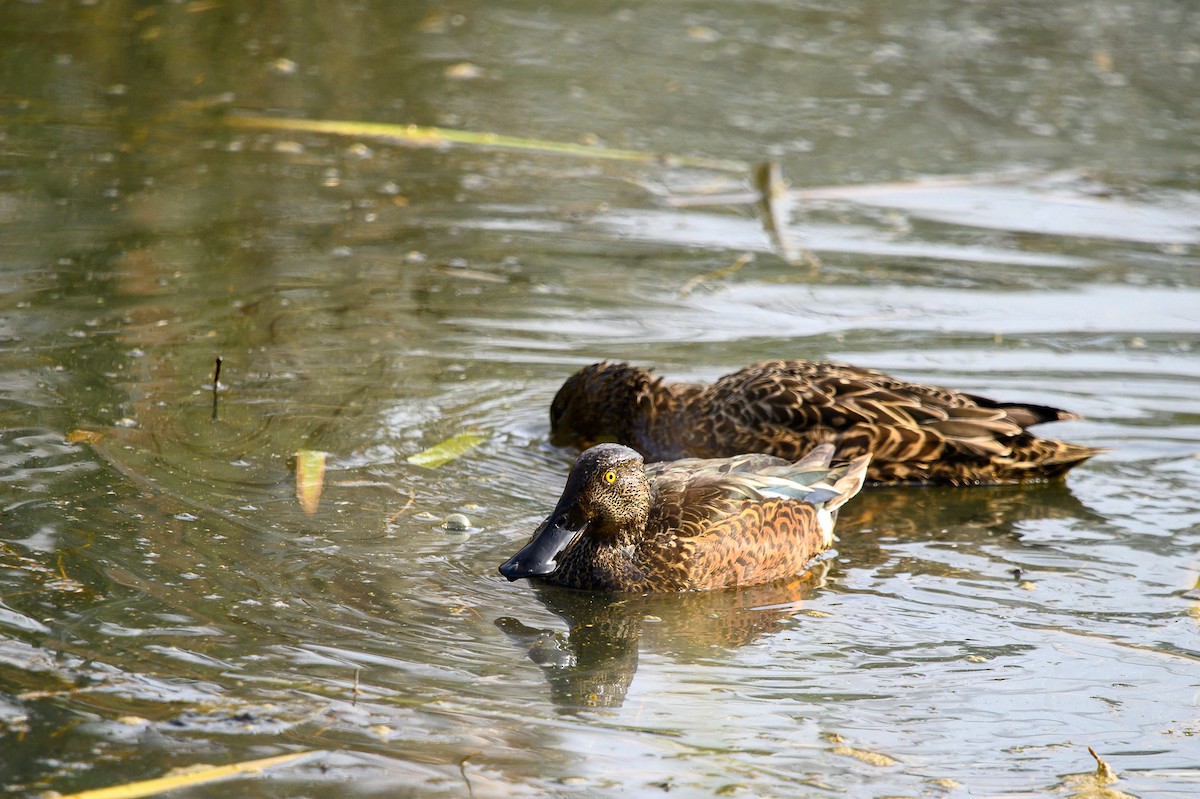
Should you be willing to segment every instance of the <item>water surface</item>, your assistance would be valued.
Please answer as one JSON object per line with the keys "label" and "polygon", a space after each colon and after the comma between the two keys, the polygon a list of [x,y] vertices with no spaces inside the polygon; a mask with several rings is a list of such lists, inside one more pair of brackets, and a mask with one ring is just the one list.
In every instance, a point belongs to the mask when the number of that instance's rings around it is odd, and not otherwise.
{"label": "water surface", "polygon": [[[325,4],[303,12],[211,2],[154,6],[27,4],[0,17],[3,126],[0,173],[0,786],[13,795],[74,791],[156,777],[173,768],[316,751],[259,779],[191,789],[188,795],[641,796],[1023,796],[1048,794],[1104,756],[1134,796],[1193,796],[1200,786],[1200,640],[1198,636],[1200,247],[1199,17],[1185,5],[784,5]],[[548,400],[573,369],[601,358],[630,359],[677,379],[706,380],[765,357],[835,358],[995,397],[1061,406],[1087,416],[1041,432],[1109,450],[1053,486],[866,491],[842,512],[837,556],[801,580],[751,589],[674,597],[596,597],[506,582],[494,571],[553,504],[574,454],[548,444]],[[424,124],[744,163],[744,171],[467,147],[417,148],[373,138],[232,128],[234,115]],[[819,258],[819,270],[780,260],[753,201],[752,165],[776,158],[793,187],[789,235]],[[320,509],[308,516],[295,499],[295,452],[329,452]],[[437,469],[411,465],[407,457],[465,431],[484,443]],[[223,357],[218,420],[212,421],[212,368]],[[442,525],[454,511],[471,518],[465,533]]]}

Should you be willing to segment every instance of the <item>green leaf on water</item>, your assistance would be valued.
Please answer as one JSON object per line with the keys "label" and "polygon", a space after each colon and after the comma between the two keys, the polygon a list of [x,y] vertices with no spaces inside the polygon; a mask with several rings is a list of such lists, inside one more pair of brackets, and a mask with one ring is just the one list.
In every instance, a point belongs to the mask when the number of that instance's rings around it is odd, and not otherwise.
{"label": "green leaf on water", "polygon": [[455,145],[494,149],[528,151],[566,156],[643,163],[670,163],[684,167],[741,173],[747,170],[747,165],[737,161],[651,152],[499,134],[406,124],[373,123],[360,121],[270,117],[231,114],[224,118],[224,123],[231,127],[298,133],[314,133],[417,146],[444,146]]}
{"label": "green leaf on water", "polygon": [[408,457],[407,461],[412,464],[432,468],[436,468],[460,457],[486,440],[486,435],[478,433],[461,433],[444,440],[429,448]]}

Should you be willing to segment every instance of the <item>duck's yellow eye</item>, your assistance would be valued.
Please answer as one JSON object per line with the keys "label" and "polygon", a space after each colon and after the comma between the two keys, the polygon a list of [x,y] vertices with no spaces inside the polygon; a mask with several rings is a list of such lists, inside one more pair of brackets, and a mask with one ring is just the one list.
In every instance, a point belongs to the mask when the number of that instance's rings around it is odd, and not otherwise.
{"label": "duck's yellow eye", "polygon": [[615,482],[616,478],[616,474],[614,470],[609,470],[604,473],[603,478],[606,483],[611,484]]}

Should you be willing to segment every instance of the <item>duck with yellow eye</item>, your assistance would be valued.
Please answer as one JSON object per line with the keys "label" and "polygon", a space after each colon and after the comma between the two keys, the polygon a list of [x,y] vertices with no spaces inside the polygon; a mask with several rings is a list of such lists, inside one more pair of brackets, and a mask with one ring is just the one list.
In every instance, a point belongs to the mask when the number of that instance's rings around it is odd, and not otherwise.
{"label": "duck with yellow eye", "polygon": [[712,589],[765,583],[803,573],[814,558],[832,546],[835,511],[861,490],[870,458],[866,455],[832,466],[833,445],[820,445],[797,463],[765,455],[745,455],[727,459],[662,462],[646,466],[638,452],[618,444],[600,444],[582,452],[572,469],[556,507],[523,548],[499,568],[507,579],[535,578],[564,587],[604,591],[663,592]]}

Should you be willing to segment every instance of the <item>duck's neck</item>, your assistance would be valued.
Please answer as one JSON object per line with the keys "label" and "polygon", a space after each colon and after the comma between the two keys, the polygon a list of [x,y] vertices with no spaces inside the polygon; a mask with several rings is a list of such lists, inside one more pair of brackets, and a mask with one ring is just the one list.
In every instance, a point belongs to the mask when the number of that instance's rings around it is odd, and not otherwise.
{"label": "duck's neck", "polygon": [[691,404],[701,391],[701,387],[687,384],[667,384],[645,371],[645,379],[640,382],[635,397],[634,412],[626,431],[632,446],[644,455],[648,461],[673,460],[688,456],[684,444]]}
{"label": "duck's neck", "polygon": [[633,559],[634,548],[632,544],[618,545],[611,541],[601,541],[590,535],[584,535],[562,555],[559,567],[547,580],[566,587],[590,590],[636,590],[644,576]]}

